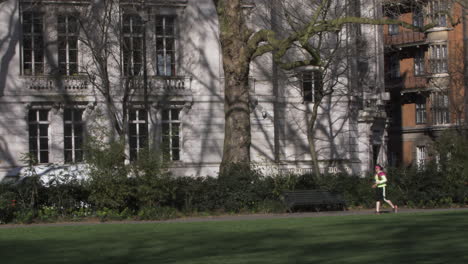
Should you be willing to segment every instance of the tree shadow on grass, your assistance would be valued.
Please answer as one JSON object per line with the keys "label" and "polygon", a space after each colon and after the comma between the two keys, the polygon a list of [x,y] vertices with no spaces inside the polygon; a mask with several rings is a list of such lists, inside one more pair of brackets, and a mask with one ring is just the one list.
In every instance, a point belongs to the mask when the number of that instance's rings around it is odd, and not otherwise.
{"label": "tree shadow on grass", "polygon": [[323,217],[319,218],[241,221],[157,224],[113,225],[70,227],[44,227],[39,236],[36,228],[2,230],[0,237],[0,251],[3,263],[98,263],[102,264],[113,263],[467,263],[468,259],[465,253],[468,243],[464,235],[467,230],[466,213],[454,214],[443,214],[414,216],[410,215],[394,215],[363,217],[354,216],[344,217]]}

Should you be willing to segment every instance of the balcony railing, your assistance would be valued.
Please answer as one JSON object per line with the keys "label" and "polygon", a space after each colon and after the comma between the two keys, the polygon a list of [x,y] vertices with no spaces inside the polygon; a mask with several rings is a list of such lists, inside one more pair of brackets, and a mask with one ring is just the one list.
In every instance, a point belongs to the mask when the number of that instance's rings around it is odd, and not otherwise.
{"label": "balcony railing", "polygon": [[414,32],[411,31],[407,32],[400,32],[399,34],[393,35],[386,34],[384,37],[384,42],[386,46],[395,45],[400,45],[421,43],[425,42],[426,38],[424,33],[418,32]]}
{"label": "balcony railing", "polygon": [[58,91],[62,90],[63,91],[71,91],[84,90],[88,89],[89,85],[89,81],[87,76],[83,75],[69,76],[59,76],[61,77],[43,75],[45,76],[23,76],[24,81],[24,85],[31,90],[39,90]]}
{"label": "balcony railing", "polygon": [[403,89],[422,89],[427,87],[428,83],[428,78],[424,76],[410,76],[408,77],[389,78],[385,80],[385,82],[387,87],[395,87],[397,86],[402,88]]}
{"label": "balcony railing", "polygon": [[[175,93],[187,91],[191,91],[191,82],[192,78],[185,76],[148,76],[147,84],[149,89],[147,90],[160,93]],[[144,86],[143,76],[133,76],[130,80],[130,85],[136,90],[143,90]]]}

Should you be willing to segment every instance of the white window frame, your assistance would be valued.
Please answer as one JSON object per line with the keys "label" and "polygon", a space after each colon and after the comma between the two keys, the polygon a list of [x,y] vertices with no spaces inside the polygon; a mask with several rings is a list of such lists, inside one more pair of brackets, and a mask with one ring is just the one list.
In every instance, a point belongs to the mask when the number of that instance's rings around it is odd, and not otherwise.
{"label": "white window frame", "polygon": [[[176,76],[177,67],[176,62],[176,40],[177,42],[176,27],[177,17],[174,15],[161,15],[159,14],[155,16],[155,37],[156,59],[156,74],[159,76]],[[172,21],[172,32],[171,29],[169,21],[173,20]],[[158,43],[162,44],[158,47]],[[172,48],[171,45],[171,38],[172,40]],[[161,24],[159,23],[161,20]]]}
{"label": "white window frame", "polygon": [[430,15],[429,15],[433,23],[435,23],[437,27],[447,27],[448,23],[448,18],[445,12],[449,12],[449,8],[448,1],[444,0],[434,0],[429,3],[429,9]]}
{"label": "white window frame", "polygon": [[[143,56],[145,56],[143,48],[144,46],[143,42],[145,37],[143,36],[145,28],[143,20],[141,16],[137,14],[130,12],[124,12],[122,16],[122,63],[123,71],[124,75],[129,76],[136,76],[141,74],[143,70]],[[129,23],[127,26],[126,21],[129,18]],[[138,55],[138,51],[140,52]]]}
{"label": "white window frame", "polygon": [[[57,21],[58,57],[58,65],[60,73],[68,76],[78,74],[79,70],[79,52],[78,43],[79,35],[78,14],[62,13],[63,14],[58,14]],[[61,18],[64,18],[64,27],[65,31],[63,32],[60,31]],[[70,20],[74,20],[72,19],[76,19],[75,24],[76,32],[72,32],[72,25]],[[72,59],[71,53],[76,52],[75,58]],[[71,65],[75,65],[75,69],[72,68]],[[61,46],[62,42],[65,46]],[[61,57],[65,54],[65,58]]]}
{"label": "white window frame", "polygon": [[[129,151],[129,155],[130,161],[134,161],[138,159],[138,155],[144,148],[148,147],[149,141],[149,133],[148,116],[148,112],[143,108],[139,108],[135,107],[130,109],[129,108],[128,121]],[[134,133],[133,132],[132,126],[135,126]],[[132,112],[134,112],[134,118],[131,117],[133,116]],[[135,145],[132,145],[134,141]]]}
{"label": "white window frame", "polygon": [[301,86],[303,102],[308,103],[313,103],[315,99],[315,94],[317,91],[322,85],[322,79],[321,72],[318,70],[306,70],[308,71],[303,71],[301,74]]}
{"label": "white window frame", "polygon": [[427,153],[427,149],[426,146],[422,145],[416,147],[416,161],[417,169],[420,170],[424,169],[426,164]]}
{"label": "white window frame", "polygon": [[[161,138],[163,157],[165,160],[176,161],[180,161],[182,152],[182,125],[181,116],[183,107],[179,106],[170,106],[172,107],[162,109],[161,114]],[[178,141],[178,147],[174,147],[174,141],[177,137]],[[178,112],[177,117],[178,118],[174,117],[174,112]],[[175,127],[178,127],[178,132],[177,130]]]}
{"label": "white window frame", "polygon": [[425,53],[423,49],[419,49],[415,54],[414,59],[414,75],[416,76],[420,76],[425,74]]}
{"label": "white window frame", "polygon": [[420,6],[416,6],[413,11],[412,14],[412,20],[413,26],[419,27],[423,27],[424,25],[424,17],[423,8]]}
{"label": "white window frame", "polygon": [[427,115],[426,106],[425,97],[421,97],[423,98],[418,98],[415,103],[416,122],[416,124],[425,124],[427,121]]}
{"label": "white window frame", "polygon": [[431,70],[433,74],[447,73],[448,71],[448,51],[447,44],[445,43],[443,44],[439,44],[431,45],[430,50],[430,58]]}
{"label": "white window frame", "polygon": [[449,101],[449,97],[447,92],[435,92],[431,94],[431,99],[432,119],[432,123],[436,125],[449,124],[450,122]]}
{"label": "white window frame", "polygon": [[[399,33],[399,25],[397,24],[389,24],[388,27],[388,34],[391,35],[398,35]],[[388,18],[394,20],[398,20],[398,16],[394,15],[392,15]]]}
{"label": "white window frame", "polygon": [[[26,11],[23,11],[21,16],[22,22],[22,57],[21,66],[22,74],[27,76],[36,75],[43,75],[45,72],[45,64],[44,57],[45,53],[44,44],[44,16],[42,12],[31,11],[30,10]],[[31,23],[29,28],[26,28],[25,19],[25,15],[31,15]],[[28,50],[26,45],[28,37],[30,40],[30,46]],[[27,57],[26,53],[30,53],[30,60],[26,61]],[[34,23],[35,19],[40,19],[40,23]],[[26,64],[30,64],[30,69],[26,69]],[[36,45],[40,45],[39,47]]]}
{"label": "white window frame", "polygon": [[[34,108],[28,110],[28,122],[29,152],[36,160],[38,164],[50,163],[50,126],[50,109],[46,108]],[[46,133],[41,135],[41,127],[46,126]],[[46,115],[46,120],[41,120],[41,113]],[[46,144],[41,144],[41,140],[46,140]],[[45,157],[41,156],[43,152],[47,153]],[[35,130],[35,136],[31,135],[33,130]],[[30,119],[34,114],[34,120]],[[32,146],[31,142],[34,142],[35,146]]]}
{"label": "white window frame", "polygon": [[[83,162],[84,156],[83,144],[84,142],[84,123],[83,119],[84,109],[73,107],[65,107],[63,114],[64,136],[64,148],[63,146],[64,154],[64,163],[74,163]],[[67,120],[66,116],[66,111],[71,111],[71,120]],[[71,148],[66,148],[66,141],[71,138]],[[71,160],[67,160],[67,152],[71,152]],[[67,135],[67,126],[71,127],[70,131],[70,135]],[[80,118],[76,118],[78,117],[74,114],[79,112]],[[81,135],[78,133],[81,126]]]}

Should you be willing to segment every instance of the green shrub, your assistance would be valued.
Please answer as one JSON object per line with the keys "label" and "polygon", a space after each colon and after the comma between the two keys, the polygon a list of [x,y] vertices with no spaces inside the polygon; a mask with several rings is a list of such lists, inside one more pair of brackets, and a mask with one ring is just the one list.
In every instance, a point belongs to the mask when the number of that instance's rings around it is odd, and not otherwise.
{"label": "green shrub", "polygon": [[17,198],[12,185],[10,184],[0,184],[0,224],[8,223],[12,221],[13,220],[15,216],[15,212],[17,209]]}
{"label": "green shrub", "polygon": [[129,173],[129,168],[125,164],[125,146],[123,141],[119,140],[106,143],[90,138],[86,147],[86,160],[89,165],[89,179],[86,186],[89,191],[89,201],[98,208],[108,208],[118,210],[122,210],[127,206],[127,202],[134,192],[131,187],[131,183],[128,177]]}
{"label": "green shrub", "polygon": [[140,209],[138,213],[138,219],[143,220],[165,220],[170,219],[177,218],[179,215],[178,211],[174,208],[170,207],[145,207]]}
{"label": "green shrub", "polygon": [[14,216],[14,222],[17,223],[25,224],[29,224],[33,223],[35,218],[36,218],[36,212],[30,209],[23,209],[15,211]]}
{"label": "green shrub", "polygon": [[266,185],[262,184],[264,179],[259,171],[255,170],[244,164],[230,164],[223,174],[219,175],[218,179],[220,198],[223,203],[224,210],[228,212],[238,212],[242,210],[251,210],[260,201],[264,200],[264,197],[272,192],[265,189]]}
{"label": "green shrub", "polygon": [[60,214],[58,209],[56,207],[52,207],[44,206],[38,211],[38,215],[37,217],[39,221],[44,222],[54,222],[58,219]]}

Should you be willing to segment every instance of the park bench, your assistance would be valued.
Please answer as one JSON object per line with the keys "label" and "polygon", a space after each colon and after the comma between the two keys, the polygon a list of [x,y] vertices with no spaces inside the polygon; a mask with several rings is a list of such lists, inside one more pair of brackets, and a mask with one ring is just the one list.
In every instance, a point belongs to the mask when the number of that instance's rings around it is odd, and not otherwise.
{"label": "park bench", "polygon": [[296,208],[307,209],[311,208],[318,212],[318,211],[323,210],[346,210],[346,203],[342,195],[335,193],[327,191],[321,190],[298,190],[294,191],[289,191],[283,192],[283,199],[286,206],[289,212]]}

